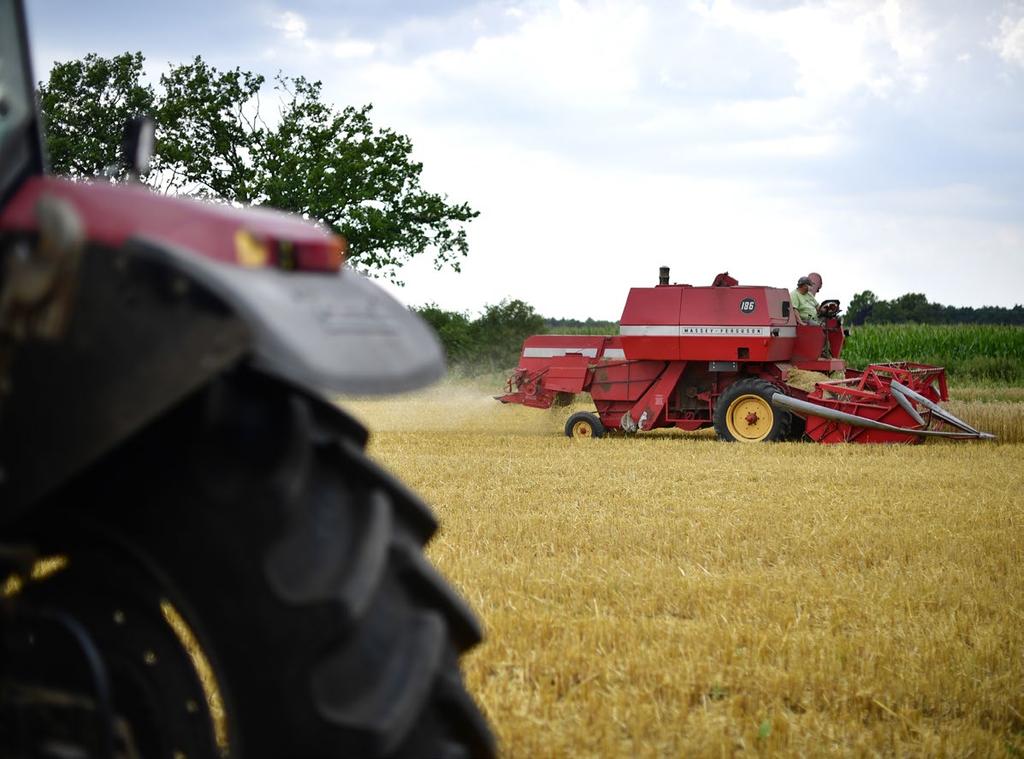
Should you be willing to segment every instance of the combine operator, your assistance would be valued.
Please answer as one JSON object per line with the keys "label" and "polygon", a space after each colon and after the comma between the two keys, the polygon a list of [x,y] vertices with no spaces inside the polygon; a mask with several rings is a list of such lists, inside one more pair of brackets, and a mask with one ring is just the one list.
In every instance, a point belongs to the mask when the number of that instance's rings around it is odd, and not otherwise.
{"label": "combine operator", "polygon": [[819,304],[811,292],[812,280],[806,276],[801,276],[798,280],[796,289],[791,292],[791,303],[799,324],[818,325],[822,323],[819,317]]}
{"label": "combine operator", "polygon": [[[829,329],[827,319],[834,316],[838,324],[838,303],[834,301],[826,302],[826,313],[815,297],[822,284],[820,275],[813,273],[808,276],[801,276],[798,280],[796,289],[791,292],[791,304],[797,320],[798,324],[822,326],[826,332],[821,358],[831,358],[831,348],[827,333]],[[835,306],[829,310],[829,306]]]}

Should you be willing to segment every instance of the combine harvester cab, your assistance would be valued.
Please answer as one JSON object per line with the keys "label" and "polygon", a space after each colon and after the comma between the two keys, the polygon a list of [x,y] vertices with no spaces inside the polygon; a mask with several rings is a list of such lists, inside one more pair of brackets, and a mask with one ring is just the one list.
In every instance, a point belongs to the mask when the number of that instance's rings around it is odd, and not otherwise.
{"label": "combine harvester cab", "polygon": [[839,318],[839,301],[825,301],[821,306],[821,325],[798,325],[786,289],[761,286],[742,286],[726,273],[719,274],[709,288],[669,283],[668,267],[662,267],[658,286],[631,288],[622,314],[619,336],[536,335],[525,340],[519,364],[498,401],[540,408],[569,404],[576,394],[590,393],[597,411],[572,414],[564,429],[570,437],[600,437],[607,430],[634,432],[670,427],[691,431],[711,427],[725,441],[760,442],[808,437],[820,443],[857,442],[914,443],[931,436],[958,438],[990,438],[937,405],[948,398],[945,371],[940,367],[906,363],[873,365],[862,371],[849,370],[841,356],[846,333]]}

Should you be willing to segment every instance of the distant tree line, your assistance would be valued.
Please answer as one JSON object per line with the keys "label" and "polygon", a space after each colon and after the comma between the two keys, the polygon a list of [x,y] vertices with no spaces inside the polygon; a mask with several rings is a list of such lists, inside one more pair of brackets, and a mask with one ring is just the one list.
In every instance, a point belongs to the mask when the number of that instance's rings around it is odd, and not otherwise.
{"label": "distant tree line", "polygon": [[544,318],[545,331],[552,334],[606,335],[618,334],[619,325],[617,321],[597,320],[590,318],[583,320],[567,318]]}
{"label": "distant tree line", "polygon": [[599,319],[553,319],[549,316],[544,322],[544,328],[547,333],[553,335],[618,335],[618,322],[611,322]]}
{"label": "distant tree line", "polygon": [[450,365],[469,373],[477,373],[506,370],[517,365],[523,342],[527,336],[545,332],[544,318],[536,312],[532,306],[520,300],[505,300],[498,304],[485,306],[483,313],[477,318],[471,318],[467,313],[443,310],[433,303],[413,309],[433,327],[441,339]]}
{"label": "distant tree line", "polygon": [[413,309],[435,329],[445,349],[450,366],[465,373],[475,374],[507,370],[517,365],[524,340],[532,334],[618,335],[618,322],[592,319],[546,318],[538,314],[532,306],[521,300],[515,299],[486,306],[479,317],[474,318],[465,312],[444,310],[435,304],[428,304]]}
{"label": "distant tree line", "polygon": [[930,302],[923,293],[909,293],[892,300],[881,300],[872,292],[868,290],[854,295],[847,308],[845,322],[853,325],[903,323],[934,324],[963,324],[1024,325],[1024,306],[1018,304],[1012,308],[988,306],[978,308],[949,306]]}
{"label": "distant tree line", "polygon": [[[505,371],[517,365],[523,341],[533,334],[617,335],[618,322],[592,319],[545,318],[526,302],[515,299],[488,306],[475,318],[464,312],[445,310],[433,303],[414,308],[438,333],[452,368],[470,374]],[[1024,326],[1024,307],[953,307],[930,303],[923,294],[908,294],[891,301],[879,300],[870,290],[854,295],[844,321],[849,325],[916,324]],[[851,357],[862,363],[893,360],[914,360],[949,365],[951,346],[956,343],[961,330],[928,327],[923,335],[917,335],[916,354],[903,356],[905,341],[894,346],[890,338],[865,342],[871,329],[858,332],[864,339],[850,341]],[[977,330],[962,333],[969,354],[963,361],[999,360],[1011,367],[1014,378],[1022,371],[1014,354],[1019,352],[1016,330],[996,334],[993,327],[986,327],[985,340],[979,339]],[[1005,379],[1003,369],[994,374],[989,368],[985,371],[998,379]],[[907,335],[906,331],[895,327],[897,335]],[[926,336],[932,343],[921,343]],[[934,343],[940,336],[945,343]],[[965,365],[965,373],[974,371]]]}

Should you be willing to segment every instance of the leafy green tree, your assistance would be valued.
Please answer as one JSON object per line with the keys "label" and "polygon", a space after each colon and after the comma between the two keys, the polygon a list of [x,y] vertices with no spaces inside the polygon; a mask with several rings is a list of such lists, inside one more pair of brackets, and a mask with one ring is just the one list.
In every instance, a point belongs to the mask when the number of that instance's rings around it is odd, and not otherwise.
{"label": "leafy green tree", "polygon": [[862,325],[871,315],[874,307],[878,301],[877,297],[871,290],[866,290],[853,296],[847,308],[847,321],[853,325]]}
{"label": "leafy green tree", "polygon": [[855,325],[897,323],[1024,325],[1024,306],[1018,304],[1011,308],[988,306],[978,308],[947,306],[930,302],[923,293],[907,293],[891,301],[879,300],[872,291],[865,291],[855,295],[851,300],[847,312],[847,323]]}
{"label": "leafy green tree", "polygon": [[921,293],[907,293],[891,301],[879,301],[874,304],[871,313],[870,321],[877,324],[888,323],[938,323],[941,319],[941,307],[928,302],[927,297]]}
{"label": "leafy green tree", "polygon": [[471,321],[465,313],[446,311],[432,303],[414,310],[436,329],[444,346],[450,363],[470,372],[506,370],[516,366],[524,339],[532,335],[545,332],[544,318],[535,312],[532,306],[520,300],[507,300],[495,305],[485,306],[484,313],[477,319]]}
{"label": "leafy green tree", "polygon": [[179,192],[203,197],[247,203],[259,200],[258,168],[253,161],[254,154],[267,136],[267,129],[262,125],[257,104],[264,78],[238,69],[220,73],[197,56],[191,63],[171,67],[160,79],[162,93],[158,100],[155,115],[158,126],[158,141],[152,178],[166,191]]}
{"label": "leafy green tree", "polygon": [[120,150],[125,122],[136,114],[150,112],[154,109],[155,95],[152,88],[139,82],[144,60],[142,53],[126,53],[107,59],[91,53],[82,59],[56,64],[51,71],[47,82],[39,84],[39,97],[51,168],[56,173],[82,179],[102,175],[109,169],[118,178],[125,176],[125,168],[120,165]]}
{"label": "leafy green tree", "polygon": [[57,64],[39,89],[47,141],[54,171],[75,177],[92,177],[116,162],[125,120],[141,112],[155,113],[158,123],[154,170],[145,180],[159,190],[234,203],[267,204],[317,220],[348,238],[350,263],[398,282],[397,270],[415,256],[431,253],[436,268],[458,269],[468,250],[465,225],[479,214],[466,203],[450,203],[445,196],[423,190],[420,181],[423,165],[412,158],[413,145],[407,136],[373,125],[370,105],[339,110],[323,101],[321,83],[278,75],[275,88],[282,101],[278,116],[268,124],[260,110],[265,78],[237,68],[223,73],[197,57],[187,64],[172,65],[161,77],[159,92],[141,82],[143,55],[126,53],[107,60],[92,53],[83,60]]}
{"label": "leafy green tree", "polygon": [[521,300],[504,300],[499,304],[486,306],[483,314],[473,325],[477,343],[479,360],[492,369],[503,369],[516,366],[524,339],[531,335],[544,332],[544,318],[535,311],[533,307]]}
{"label": "leafy green tree", "polygon": [[354,258],[364,267],[392,272],[421,250],[433,249],[436,269],[448,265],[457,271],[468,249],[464,224],[479,215],[466,204],[450,205],[442,196],[424,191],[420,185],[421,164],[411,159],[412,144],[407,136],[375,127],[370,119],[372,106],[348,107],[339,112],[321,101],[321,83],[278,77],[278,87],[289,96],[280,124],[256,151],[260,186],[265,198],[273,206],[311,216],[340,231],[349,239]]}
{"label": "leafy green tree", "polygon": [[589,316],[586,320],[570,318],[555,318],[547,317],[545,321],[545,331],[550,334],[606,335],[618,335],[619,327],[618,321],[596,320]]}
{"label": "leafy green tree", "polygon": [[465,365],[474,361],[476,348],[475,339],[472,323],[467,314],[460,312],[446,311],[432,303],[421,307],[413,309],[426,321],[430,324],[437,333],[445,349],[449,364]]}
{"label": "leafy green tree", "polygon": [[934,323],[938,321],[938,309],[928,301],[926,295],[922,293],[906,293],[892,302],[894,317],[894,321],[920,323]]}

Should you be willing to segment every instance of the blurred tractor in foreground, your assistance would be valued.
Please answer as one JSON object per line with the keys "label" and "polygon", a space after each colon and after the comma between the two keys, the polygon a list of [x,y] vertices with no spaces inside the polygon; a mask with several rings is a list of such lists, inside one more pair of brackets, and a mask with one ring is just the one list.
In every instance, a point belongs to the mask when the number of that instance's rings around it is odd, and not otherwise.
{"label": "blurred tractor in foreground", "polygon": [[[367,430],[326,400],[323,392],[388,393],[422,386],[444,373],[443,355],[431,330],[375,285],[342,266],[345,242],[293,216],[160,196],[137,184],[69,182],[46,175],[22,6],[14,0],[0,0],[0,757],[456,757],[493,755],[491,732],[462,684],[458,656],[482,635],[473,614],[423,557],[422,548],[437,526],[422,501],[366,457]],[[131,174],[143,168],[152,134],[141,121],[127,139]]]}

